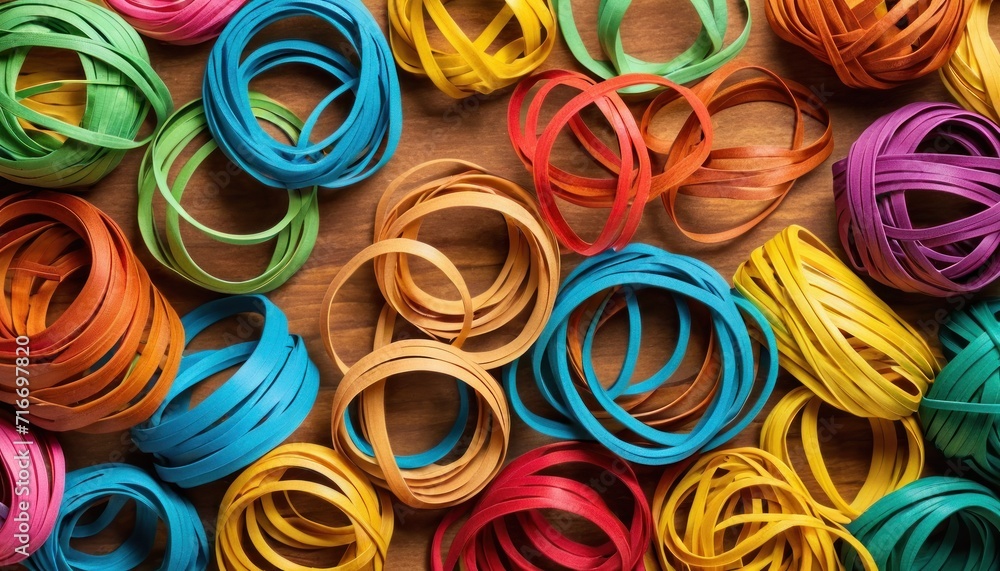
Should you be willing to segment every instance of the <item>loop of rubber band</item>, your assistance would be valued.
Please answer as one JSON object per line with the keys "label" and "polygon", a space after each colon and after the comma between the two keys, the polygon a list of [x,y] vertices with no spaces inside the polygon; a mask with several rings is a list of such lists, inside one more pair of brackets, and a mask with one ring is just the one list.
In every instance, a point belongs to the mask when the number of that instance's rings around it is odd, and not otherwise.
{"label": "loop of rubber band", "polygon": [[218,36],[227,22],[247,0],[103,0],[109,7],[117,12],[140,33],[150,38],[178,45],[192,45],[208,41]]}
{"label": "loop of rubber band", "polygon": [[969,0],[971,7],[964,31],[952,56],[940,70],[941,77],[946,88],[959,104],[968,109],[990,118],[993,122],[1000,122],[1000,111],[997,106],[1000,101],[1000,86],[991,79],[1000,75],[1000,51],[989,32],[989,14],[993,0]]}

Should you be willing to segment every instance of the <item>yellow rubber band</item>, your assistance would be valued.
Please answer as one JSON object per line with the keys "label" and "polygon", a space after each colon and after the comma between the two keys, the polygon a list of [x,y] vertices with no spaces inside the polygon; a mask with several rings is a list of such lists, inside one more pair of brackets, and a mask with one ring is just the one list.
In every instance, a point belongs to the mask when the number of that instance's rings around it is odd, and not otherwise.
{"label": "yellow rubber band", "polygon": [[971,10],[957,48],[940,72],[944,85],[959,104],[967,109],[980,113],[996,122],[1000,122],[1000,113],[997,108],[1000,101],[1000,83],[997,79],[1000,75],[1000,51],[990,35],[989,26],[989,14],[992,0],[973,0]]}

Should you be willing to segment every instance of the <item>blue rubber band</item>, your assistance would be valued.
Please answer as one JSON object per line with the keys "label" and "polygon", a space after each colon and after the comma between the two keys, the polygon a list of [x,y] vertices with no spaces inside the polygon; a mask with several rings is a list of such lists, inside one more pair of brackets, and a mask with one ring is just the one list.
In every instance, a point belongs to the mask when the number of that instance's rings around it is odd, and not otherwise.
{"label": "blue rubber band", "polygon": [[[287,319],[278,307],[262,295],[246,295],[223,298],[203,305],[182,318],[187,344],[207,327],[223,319],[243,313],[257,313],[264,317],[260,339],[185,355],[168,396],[150,419],[132,429],[132,437],[139,449],[154,455],[156,471],[160,478],[183,487],[192,487],[214,481],[244,468],[281,443],[297,429],[313,407],[319,388],[319,371],[309,358],[303,339],[289,333]],[[240,366],[226,381],[195,407],[190,406],[194,389],[208,377],[234,366]]]}
{"label": "blue rubber band", "polygon": [[[164,523],[167,538],[161,565],[157,568],[164,571],[186,571],[207,569],[209,554],[207,536],[197,512],[191,503],[168,487],[162,485],[145,471],[127,464],[103,464],[67,473],[66,488],[58,518],[51,536],[23,565],[31,571],[75,570],[84,571],[102,571],[138,568],[151,557],[156,544],[159,521]],[[135,504],[135,519],[132,532],[120,545],[107,553],[93,554],[80,551],[71,546],[71,540],[95,536],[114,523],[121,510],[131,501]],[[81,518],[92,508],[100,508],[99,516],[90,523],[80,524]]]}
{"label": "blue rubber band", "polygon": [[[617,252],[610,251],[587,259],[570,274],[562,285],[550,321],[528,354],[537,388],[560,418],[546,418],[528,409],[517,388],[518,361],[509,364],[501,374],[513,409],[531,428],[553,437],[565,439],[595,439],[628,461],[654,465],[672,464],[725,443],[748,425],[760,412],[775,385],[778,369],[777,349],[773,332],[761,313],[737,293],[713,268],[693,258],[676,255],[645,244],[632,244]],[[617,397],[644,394],[664,386],[676,373],[687,351],[691,330],[691,301],[708,309],[717,340],[720,376],[716,392],[706,410],[691,429],[685,432],[672,432],[653,427],[632,416],[616,401]],[[647,288],[660,289],[672,295],[679,319],[678,343],[663,366],[647,379],[633,382],[641,338],[641,322],[636,293]],[[597,325],[610,298],[609,292],[619,292],[625,299],[629,328],[628,344],[621,373],[607,389],[602,386],[594,370],[592,352]],[[586,327],[582,348],[583,379],[576,379],[569,362],[568,339],[571,314],[589,299],[606,296]],[[599,411],[591,410],[579,391],[581,381],[599,406]],[[761,333],[763,348],[755,354],[748,324]],[[612,431],[594,412],[610,416],[617,431]]]}
{"label": "blue rubber band", "polygon": [[[203,96],[208,126],[222,152],[263,184],[278,188],[292,189],[309,187],[342,188],[366,179],[386,164],[396,150],[402,130],[402,106],[398,79],[390,49],[378,24],[364,5],[357,0],[253,0],[241,9],[227,25],[209,55],[203,87]],[[330,74],[341,86],[321,100],[304,123],[298,143],[290,144],[276,140],[261,127],[251,108],[249,85],[252,79],[269,70],[285,64],[306,64]],[[302,16],[319,18],[337,31],[357,54],[358,64],[329,46],[300,39],[283,39],[257,48],[243,57],[251,41],[262,29],[278,21]],[[321,115],[334,101],[353,95],[352,107],[344,123],[331,134],[318,142],[311,135]]]}

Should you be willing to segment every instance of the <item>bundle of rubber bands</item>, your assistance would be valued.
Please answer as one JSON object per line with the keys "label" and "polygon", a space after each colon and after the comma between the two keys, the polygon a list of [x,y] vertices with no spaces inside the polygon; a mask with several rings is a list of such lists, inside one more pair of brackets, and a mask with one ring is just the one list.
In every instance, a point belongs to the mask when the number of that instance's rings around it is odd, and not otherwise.
{"label": "bundle of rubber bands", "polygon": [[227,22],[247,0],[102,0],[111,8],[116,11],[141,34],[154,39],[178,45],[192,45],[210,40],[218,36]]}
{"label": "bundle of rubber bands", "polygon": [[995,122],[1000,121],[1000,89],[993,78],[1000,74],[1000,51],[990,35],[989,26],[989,14],[993,0],[968,0],[971,7],[964,31],[954,52],[946,65],[939,70],[945,86],[954,98],[965,108],[979,113],[988,117]]}
{"label": "bundle of rubber bands", "polygon": [[694,461],[668,468],[655,490],[651,506],[657,536],[654,546],[663,569],[841,569],[835,542],[843,541],[843,551],[851,553],[861,568],[870,571],[879,569],[863,545],[838,524],[825,519],[820,508],[811,498],[803,483],[794,472],[779,459],[758,449],[739,448],[711,452]]}
{"label": "bundle of rubber bands", "polygon": [[[571,569],[619,569],[629,571],[642,569],[652,530],[652,521],[645,496],[630,466],[621,459],[595,446],[572,442],[549,444],[526,453],[507,466],[471,508],[456,508],[447,514],[435,532],[431,549],[431,570],[440,571],[460,568],[492,570],[549,568],[539,564],[548,563]],[[596,544],[573,537],[566,529],[579,518],[588,521],[602,533],[604,541]],[[619,511],[608,502],[606,494],[614,487],[621,487],[626,493],[632,509]],[[446,554],[442,553],[445,535],[467,511],[469,517],[459,528]],[[552,471],[571,467],[579,469],[570,476]],[[590,486],[584,479],[590,475]]]}
{"label": "bundle of rubber bands", "polygon": [[[208,302],[182,318],[187,345],[202,331],[216,322],[245,313],[254,313],[264,319],[259,340],[247,341],[215,350],[206,350],[185,354],[169,394],[150,419],[132,429],[133,440],[141,450],[154,455],[157,474],[163,480],[184,487],[191,487],[217,480],[246,466],[279,444],[294,432],[312,409],[319,387],[319,372],[309,358],[303,338],[289,333],[287,319],[282,311],[263,296],[236,296]],[[205,379],[234,366],[240,367],[198,405],[190,406],[194,391]]]}
{"label": "bundle of rubber bands", "polygon": [[16,416],[0,414],[0,495],[0,566],[6,567],[22,561],[41,546],[49,536],[55,524],[64,489],[65,473],[65,462],[62,448],[56,438],[36,429],[18,431],[31,421],[23,415]]}
{"label": "bundle of rubber bands", "polygon": [[[460,346],[467,340],[488,340],[520,325],[518,333],[499,347],[465,351],[471,359],[488,369],[504,365],[527,351],[545,326],[555,302],[560,271],[559,244],[544,222],[530,193],[518,185],[469,162],[445,159],[424,163],[409,170],[390,183],[377,206],[374,242],[402,238],[418,240],[425,219],[434,215],[448,215],[456,210],[471,209],[484,213],[499,213],[504,219],[508,241],[507,255],[495,281],[472,299],[472,327],[466,327],[467,310],[460,301],[451,301],[431,295],[417,284],[411,272],[408,255],[392,253],[373,258],[378,285],[391,308],[431,337]],[[468,239],[473,242],[479,238],[478,232],[470,232]]]}
{"label": "bundle of rubber bands", "polygon": [[[288,206],[285,215],[268,229],[252,233],[236,234],[216,230],[200,221],[182,205],[182,199],[193,174],[218,147],[214,140],[207,140],[188,157],[172,180],[170,174],[175,162],[185,153],[195,139],[207,130],[206,114],[200,99],[184,106],[168,119],[148,148],[140,168],[138,190],[138,222],[143,241],[156,259],[182,277],[207,289],[232,294],[268,292],[282,285],[302,267],[312,251],[318,234],[319,212],[316,187],[290,190],[287,197]],[[274,240],[274,251],[265,270],[255,277],[239,281],[229,281],[211,274],[195,261],[184,245],[181,220],[216,242],[240,246],[254,245]],[[258,93],[249,92],[249,106],[254,116],[275,126],[293,141],[298,141],[302,123],[295,115],[280,104]],[[158,223],[153,203],[157,194],[164,199],[166,211],[163,222]]]}
{"label": "bundle of rubber bands", "polygon": [[[827,441],[840,442],[839,425],[836,415],[820,417],[822,400],[805,387],[797,387],[784,396],[769,413],[762,427],[760,442],[761,449],[773,455],[794,470],[791,451],[800,448],[804,453],[812,479],[819,485],[822,495],[811,493],[821,514],[828,520],[845,524],[855,519],[876,501],[888,494],[919,478],[924,466],[924,445],[917,419],[912,415],[896,421],[878,418],[869,418],[872,434],[872,461],[865,479],[852,500],[848,501],[834,481],[820,445]],[[796,432],[793,426],[801,414],[798,443],[794,448],[790,442],[790,435]],[[900,446],[900,439],[905,439],[905,446]],[[828,503],[821,501],[825,497]]]}
{"label": "bundle of rubber bands", "polygon": [[[554,0],[561,32],[570,50],[579,63],[592,73],[605,79],[628,73],[641,73],[658,75],[677,83],[688,83],[702,78],[732,59],[743,49],[750,35],[751,21],[749,1],[740,2],[746,10],[746,22],[742,31],[726,44],[730,22],[729,3],[724,0],[690,0],[699,17],[701,28],[692,45],[668,62],[648,62],[626,53],[623,46],[621,28],[632,0],[605,0],[598,5],[596,27],[599,44],[607,59],[595,59],[590,53],[577,27],[570,0]],[[623,93],[646,94],[661,88],[653,85],[637,85],[624,88]]]}
{"label": "bundle of rubber bands", "polygon": [[[1000,551],[996,547],[1000,537],[1000,499],[986,487],[968,480],[946,477],[928,477],[917,481],[883,498],[847,527],[856,538],[866,546],[880,571],[926,571],[958,568],[968,571],[988,571],[1000,568]],[[844,566],[848,571],[870,568],[852,551],[845,549],[842,555]]]}
{"label": "bundle of rubber bands", "polygon": [[[513,409],[532,428],[550,436],[568,439],[595,439],[626,460],[644,464],[670,464],[721,445],[745,428],[758,414],[773,389],[778,369],[776,344],[770,328],[761,313],[740,296],[733,294],[725,280],[707,264],[646,245],[631,244],[619,252],[610,252],[587,259],[568,276],[562,286],[550,321],[529,355],[532,379],[561,419],[552,420],[527,409],[518,389],[518,361],[509,364],[502,375]],[[672,298],[678,320],[677,343],[661,368],[644,380],[634,381],[642,334],[642,318],[636,294],[644,289],[661,290]],[[600,382],[592,353],[598,328],[620,310],[625,309],[629,327],[628,345],[621,369],[609,387]],[[678,370],[688,355],[693,333],[693,322],[711,323],[705,355],[699,358],[702,366],[694,378],[678,379]],[[661,388],[681,383],[690,385],[679,397],[664,403]],[[755,350],[750,332],[751,327],[757,330],[764,346]]]}
{"label": "bundle of rubber bands", "polygon": [[[500,11],[475,39],[470,38],[447,10],[442,0],[389,0],[388,7],[390,25],[389,36],[394,56],[401,68],[411,73],[427,76],[443,92],[456,99],[466,97],[475,93],[488,94],[511,85],[541,65],[551,52],[556,42],[556,17],[548,0],[531,0],[527,2],[506,1]],[[512,21],[516,21],[521,35],[494,49],[489,49]],[[428,31],[429,23],[440,34],[448,48],[431,45]]]}
{"label": "bundle of rubber bands", "polygon": [[[71,51],[78,55],[84,74],[84,79],[48,76],[46,81],[20,89],[14,81],[6,81],[0,93],[0,176],[19,183],[48,188],[92,186],[113,170],[129,150],[145,145],[152,135],[136,139],[151,111],[157,125],[162,124],[172,111],[172,100],[166,87],[153,70],[140,36],[119,16],[107,9],[83,0],[17,0],[0,6],[0,72],[6,78],[16,78],[22,71],[38,71],[39,64],[33,64],[25,70],[25,62],[33,49],[45,48]],[[28,101],[48,93],[60,98],[67,97],[71,108],[68,114],[58,112],[51,114]],[[68,84],[83,84],[86,89],[85,111],[76,103],[77,93],[55,94]]]}
{"label": "bundle of rubber bands", "polygon": [[[206,569],[210,551],[204,527],[193,505],[169,487],[163,485],[143,470],[127,464],[101,464],[69,472],[66,477],[66,489],[54,530],[42,547],[23,563],[31,571],[49,571],[55,569],[135,569],[158,560],[162,561],[158,568],[164,571],[188,571],[192,569]],[[134,520],[129,518],[133,530],[122,543],[109,551],[88,554],[72,544],[78,541],[95,536],[125,517],[122,513],[130,506],[134,506]]]}
{"label": "bundle of rubber bands", "polygon": [[[341,188],[365,179],[385,165],[394,153],[401,135],[402,111],[398,78],[389,47],[378,24],[360,0],[251,0],[233,18],[223,31],[209,55],[203,87],[203,98],[208,125],[219,147],[246,172],[265,184],[276,188],[295,189],[312,187]],[[340,85],[320,101],[305,121],[297,141],[290,142],[278,141],[259,124],[247,93],[249,84],[255,77],[284,64],[301,64],[311,66],[331,76]],[[302,39],[288,38],[266,43],[247,52],[251,43],[267,26],[298,17],[317,19],[343,38],[356,54],[358,64],[332,45]],[[320,118],[332,104],[350,99],[350,111],[342,125],[321,139],[313,133]]]}
{"label": "bundle of rubber bands", "polygon": [[858,2],[847,0],[766,0],[765,13],[773,31],[781,38],[808,51],[812,56],[833,67],[840,80],[849,87],[888,89],[931,73],[944,65],[958,45],[972,1],[965,0],[944,0],[889,2],[880,1]]}
{"label": "bundle of rubber bands", "polygon": [[[261,561],[280,569],[314,569],[302,566],[298,558],[288,556],[289,551],[303,553],[332,548],[345,548],[335,569],[383,569],[394,524],[392,505],[388,495],[373,488],[364,475],[331,449],[314,444],[297,443],[280,446],[247,468],[231,485],[223,498],[218,516],[215,540],[216,561],[221,571],[258,569]],[[330,523],[330,512],[343,515],[348,523]],[[288,548],[279,552],[275,546]]]}
{"label": "bundle of rubber bands", "polygon": [[[16,369],[20,358],[29,357],[31,422],[43,428],[58,431],[112,432],[128,429],[151,416],[168,392],[180,361],[184,334],[180,319],[136,259],[122,230],[106,215],[79,197],[53,192],[20,193],[0,200],[0,273],[9,281],[0,308],[0,401],[14,403],[18,398],[16,378],[24,375]],[[78,292],[66,306],[58,290],[68,284],[80,284]],[[57,307],[65,309],[53,319],[51,314]]]}
{"label": "bundle of rubber bands", "polygon": [[991,484],[1000,484],[1000,353],[998,341],[1000,336],[1000,298],[977,302],[949,314],[943,323],[939,337],[948,362],[941,370],[921,404],[919,417],[926,437],[947,457],[956,459],[970,467],[979,477]]}
{"label": "bundle of rubber bands", "polygon": [[[686,237],[700,242],[717,243],[738,237],[752,229],[778,208],[798,178],[817,168],[832,154],[834,144],[829,111],[808,87],[785,79],[764,68],[732,61],[692,88],[693,93],[705,104],[712,115],[743,105],[762,102],[775,103],[788,107],[794,114],[788,149],[772,143],[712,149],[702,165],[680,183],[667,187],[659,196],[671,220]],[[649,150],[665,157],[664,169],[668,171],[691,155],[699,153],[706,137],[703,123],[696,113],[690,114],[677,133],[669,140],[658,137],[653,127],[660,112],[678,101],[678,92],[667,90],[652,101],[643,115],[640,127]],[[762,204],[749,219],[725,230],[703,232],[691,230],[680,220],[679,196],[701,199],[721,199]],[[813,141],[806,141],[807,117],[823,126],[823,132]],[[752,71],[754,77],[734,81],[732,77]],[[699,208],[700,217],[706,217],[705,208]]]}
{"label": "bundle of rubber bands", "polygon": [[[853,266],[882,283],[904,290],[939,296],[979,290],[1000,277],[1000,137],[1000,127],[981,116],[949,103],[912,103],[880,118],[861,134],[846,157],[834,165],[834,187],[841,240]],[[938,211],[953,212],[946,220],[926,222],[910,213],[910,197],[920,192],[921,203],[938,200]]]}
{"label": "bundle of rubber bands", "polygon": [[736,289],[761,311],[773,327],[780,353],[781,366],[826,402],[855,416],[900,419],[916,411],[922,397],[939,369],[939,363],[924,339],[871,291],[821,240],[800,226],[792,225],[755,250],[738,269],[733,280]]}

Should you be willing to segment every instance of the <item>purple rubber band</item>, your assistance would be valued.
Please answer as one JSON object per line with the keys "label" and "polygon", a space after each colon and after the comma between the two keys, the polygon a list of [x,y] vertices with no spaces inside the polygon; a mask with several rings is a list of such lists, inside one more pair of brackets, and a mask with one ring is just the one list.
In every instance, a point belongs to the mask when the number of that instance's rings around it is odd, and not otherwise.
{"label": "purple rubber band", "polygon": [[[977,291],[1000,277],[1000,256],[996,253],[1000,242],[1000,128],[986,118],[951,103],[912,103],[874,121],[851,146],[848,156],[833,165],[835,199],[840,238],[854,269],[896,289],[943,297],[954,293]],[[920,191],[963,198],[980,207],[974,214],[926,227],[914,227],[906,203],[906,192]]]}

